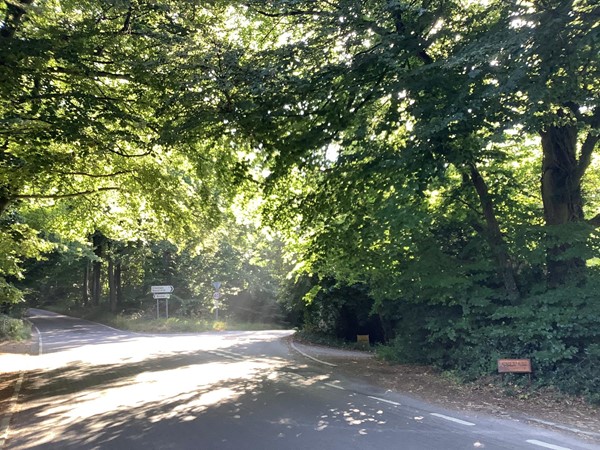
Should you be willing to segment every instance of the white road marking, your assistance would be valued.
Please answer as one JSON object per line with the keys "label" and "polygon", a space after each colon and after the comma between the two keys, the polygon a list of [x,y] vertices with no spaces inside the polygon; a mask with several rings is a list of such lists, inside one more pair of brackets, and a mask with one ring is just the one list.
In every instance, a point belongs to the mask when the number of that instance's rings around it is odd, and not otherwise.
{"label": "white road marking", "polygon": [[390,404],[397,406],[398,406],[402,405],[400,403],[385,399],[377,397],[371,396],[367,396],[372,399]]}
{"label": "white road marking", "polygon": [[244,358],[242,355],[226,351],[218,350],[214,351],[209,351],[208,353],[218,356],[220,356],[228,359],[237,360],[243,360]]}
{"label": "white road marking", "polygon": [[0,423],[0,450],[4,448],[5,441],[7,440],[9,433],[10,423],[12,416],[15,411],[18,398],[20,392],[24,377],[24,373],[21,372],[18,379],[12,396],[9,402],[7,414]]}
{"label": "white road marking", "polygon": [[440,418],[457,423],[468,426],[475,426],[475,423],[470,422],[459,419],[441,414],[435,413],[431,413],[431,415]]}
{"label": "white road marking", "polygon": [[332,363],[330,363],[323,361],[311,356],[300,350],[296,347],[294,343],[291,343],[291,347],[295,350],[302,355],[319,363],[330,366],[335,367],[337,367],[337,365]]}
{"label": "white road marking", "polygon": [[596,432],[588,431],[577,428],[567,426],[553,422],[542,420],[537,418],[529,417],[528,416],[527,421],[539,423],[552,426],[552,427],[580,434],[584,434],[598,438],[600,438],[600,433]]}
{"label": "white road marking", "polygon": [[526,442],[531,444],[550,449],[555,450],[572,450],[568,448],[547,443],[542,441],[536,440],[527,440]]}
{"label": "white road marking", "polygon": [[345,388],[341,386],[330,383],[325,382],[324,384],[330,387],[341,390],[345,390]]}

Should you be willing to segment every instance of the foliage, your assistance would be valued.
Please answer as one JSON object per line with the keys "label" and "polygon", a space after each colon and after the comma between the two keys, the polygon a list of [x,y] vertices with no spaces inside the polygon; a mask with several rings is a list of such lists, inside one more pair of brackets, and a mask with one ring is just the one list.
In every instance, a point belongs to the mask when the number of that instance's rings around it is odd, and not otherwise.
{"label": "foliage", "polygon": [[46,307],[57,305],[74,311],[93,307],[84,300],[84,278],[91,263],[99,262],[102,272],[102,304],[108,303],[109,284],[108,275],[108,261],[113,260],[120,265],[118,312],[143,311],[148,317],[156,317],[155,303],[149,291],[152,285],[174,285],[175,291],[169,302],[170,314],[174,316],[206,319],[213,317],[213,281],[222,282],[220,305],[221,315],[239,322],[275,322],[283,320],[278,300],[278,281],[283,275],[284,265],[279,266],[271,263],[280,257],[281,247],[276,238],[253,228],[252,223],[235,225],[235,219],[230,217],[227,225],[195,242],[195,247],[189,238],[178,246],[168,241],[131,240],[126,242],[110,241],[110,246],[100,257],[93,253],[92,243],[56,242],[54,251],[45,255],[44,261],[32,258],[25,263],[25,279],[16,283],[25,292],[28,304]]}
{"label": "foliage", "polygon": [[390,346],[379,350],[389,359],[434,364],[468,379],[492,372],[497,357],[531,357],[537,384],[552,384],[597,401],[598,317],[598,194],[600,125],[597,5],[590,0],[529,2],[298,0],[183,2],[66,2],[4,3],[0,7],[0,131],[0,302],[19,302],[24,296],[33,304],[61,304],[90,311],[103,305],[86,305],[91,270],[106,302],[127,313],[152,316],[151,284],[176,285],[171,326],[186,329],[193,319],[208,320],[214,310],[212,281],[223,282],[221,312],[243,322],[285,317],[309,331],[347,339],[365,330]]}
{"label": "foliage", "polygon": [[336,338],[330,334],[326,334],[308,331],[304,329],[294,334],[294,340],[297,341],[337,348],[352,350],[357,350],[364,351],[365,347],[361,344],[354,342],[350,342],[344,339]]}
{"label": "foliage", "polygon": [[[595,324],[576,314],[576,308],[596,308],[590,295],[599,275],[583,266],[597,253],[597,216],[586,220],[580,193],[583,178],[597,177],[598,165],[591,157],[598,143],[598,62],[596,55],[599,31],[583,24],[594,21],[595,7],[588,1],[517,4],[502,2],[470,3],[428,2],[418,5],[399,2],[270,2],[251,3],[256,14],[281,19],[285,44],[266,50],[257,62],[272,76],[262,82],[260,99],[252,98],[254,122],[259,115],[269,126],[251,130],[271,155],[264,213],[286,232],[299,258],[295,273],[317,280],[333,279],[336,285],[364,285],[393,347],[386,352],[396,359],[424,362],[459,371],[466,379],[493,372],[496,357],[532,357],[541,383],[561,383],[556,369],[570,362],[588,361],[588,346],[596,343]],[[308,317],[303,320],[308,329],[340,334],[339,316],[349,297],[326,296],[320,281],[313,281],[313,289],[302,289]],[[593,392],[589,377],[570,381],[574,392]],[[586,214],[598,214],[592,187]],[[554,159],[570,165],[568,170],[550,165]],[[572,299],[575,292],[582,304],[576,306]],[[581,323],[582,334],[573,331]]]}
{"label": "foliage", "polygon": [[23,320],[11,317],[4,314],[0,314],[0,340],[24,340],[29,338],[31,330],[29,324]]}
{"label": "foliage", "polygon": [[123,330],[144,333],[194,333],[210,331],[223,331],[227,330],[246,331],[281,329],[281,325],[277,323],[259,322],[242,322],[233,320],[217,321],[209,318],[187,317],[181,317],[157,318],[138,313],[113,314],[104,307],[94,309],[86,308],[63,308],[54,306],[49,309],[62,313],[67,313],[73,316],[80,317],[98,322]]}

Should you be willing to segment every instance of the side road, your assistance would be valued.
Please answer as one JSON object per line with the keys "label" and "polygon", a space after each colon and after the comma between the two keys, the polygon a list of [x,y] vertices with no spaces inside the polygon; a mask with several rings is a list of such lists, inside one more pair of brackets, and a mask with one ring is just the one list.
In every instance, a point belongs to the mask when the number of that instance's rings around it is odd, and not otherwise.
{"label": "side road", "polygon": [[512,384],[502,384],[497,376],[475,383],[461,384],[430,367],[406,364],[393,365],[377,359],[369,352],[342,350],[295,341],[292,336],[290,347],[308,359],[315,361],[353,378],[357,378],[378,386],[382,389],[407,395],[413,398],[433,403],[449,409],[477,411],[486,414],[572,434],[600,445],[600,408],[589,405],[583,399],[566,396],[552,390],[535,391]]}

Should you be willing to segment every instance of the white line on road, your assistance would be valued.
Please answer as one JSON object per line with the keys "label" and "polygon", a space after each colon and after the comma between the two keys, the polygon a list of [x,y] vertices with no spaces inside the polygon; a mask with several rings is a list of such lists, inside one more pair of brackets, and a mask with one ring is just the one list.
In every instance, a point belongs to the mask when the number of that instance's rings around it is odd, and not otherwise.
{"label": "white line on road", "polygon": [[431,413],[431,415],[440,418],[457,423],[468,426],[475,426],[475,423],[470,422],[459,419],[441,414],[435,413]]}
{"label": "white line on road", "polygon": [[334,367],[337,367],[337,365],[332,363],[330,363],[323,361],[311,356],[300,350],[296,347],[294,343],[291,343],[291,347],[295,350],[302,355],[319,363]]}
{"label": "white line on road", "polygon": [[385,399],[377,397],[371,396],[367,396],[370,398],[379,401],[391,404],[396,406],[400,406],[401,405],[400,403]]}
{"label": "white line on road", "polygon": [[527,440],[526,442],[531,444],[550,449],[555,450],[572,450],[568,448],[547,443],[542,441],[536,440]]}
{"label": "white line on road", "polygon": [[235,353],[218,350],[219,351],[209,351],[208,353],[230,359],[235,360],[244,360],[243,356]]}
{"label": "white line on road", "polygon": [[8,437],[11,419],[16,407],[17,402],[20,391],[24,377],[24,373],[21,372],[18,379],[12,396],[9,402],[7,414],[4,418],[0,423],[0,450],[3,450],[5,442]]}
{"label": "white line on road", "polygon": [[330,387],[341,390],[345,390],[345,388],[341,386],[330,383],[325,382],[324,384]]}
{"label": "white line on road", "polygon": [[567,426],[563,425],[553,422],[543,420],[536,418],[531,417],[527,417],[527,421],[544,424],[556,428],[563,430],[568,431],[575,433],[584,434],[598,438],[600,438],[600,433],[596,432],[588,431],[577,428]]}

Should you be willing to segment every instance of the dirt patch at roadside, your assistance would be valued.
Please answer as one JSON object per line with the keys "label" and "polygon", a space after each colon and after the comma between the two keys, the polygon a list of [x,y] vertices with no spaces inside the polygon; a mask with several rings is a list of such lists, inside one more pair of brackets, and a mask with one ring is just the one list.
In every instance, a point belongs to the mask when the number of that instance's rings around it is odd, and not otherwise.
{"label": "dirt patch at roadside", "polygon": [[[36,354],[37,343],[33,337],[27,340],[17,341],[0,341],[0,354],[6,353],[9,354],[27,354],[31,355]],[[5,368],[0,367],[0,372],[4,371]]]}

